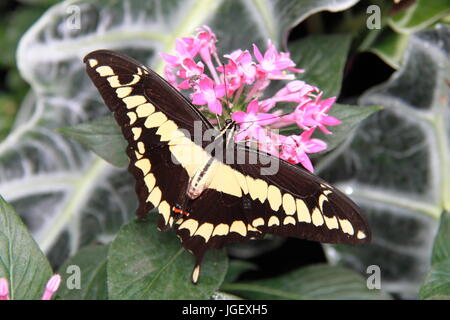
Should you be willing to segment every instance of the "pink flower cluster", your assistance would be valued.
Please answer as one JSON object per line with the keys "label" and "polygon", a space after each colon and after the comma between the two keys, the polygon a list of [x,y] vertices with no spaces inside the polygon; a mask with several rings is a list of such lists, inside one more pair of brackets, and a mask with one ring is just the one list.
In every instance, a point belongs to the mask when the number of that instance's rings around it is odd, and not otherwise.
{"label": "pink flower cluster", "polygon": [[[326,126],[334,126],[340,124],[340,120],[327,115],[336,98],[322,99],[323,93],[317,88],[295,78],[294,73],[302,73],[303,69],[297,69],[288,52],[279,52],[269,39],[267,50],[262,54],[258,47],[253,43],[253,55],[247,50],[239,49],[223,56],[226,60],[226,64],[222,64],[217,53],[216,36],[209,27],[205,26],[193,37],[177,38],[174,54],[161,53],[161,57],[165,60],[166,64],[164,71],[165,77],[172,85],[180,90],[189,90],[192,103],[210,114],[210,119],[214,116],[230,117],[240,125],[240,131],[235,138],[236,142],[243,141],[253,144],[261,150],[295,164],[300,163],[312,173],[313,167],[307,154],[323,151],[327,146],[325,142],[311,137],[317,127],[326,134],[332,134]],[[264,92],[271,81],[289,80],[273,97],[264,98]],[[280,135],[278,128],[296,125],[303,131],[300,135]],[[296,107],[293,112],[286,114],[276,108],[278,103],[295,103]]]}
{"label": "pink flower cluster", "polygon": [[[54,274],[47,283],[43,294],[41,298],[41,300],[50,300],[55,292],[57,291],[61,282],[61,276],[57,274]],[[8,282],[6,278],[0,278],[0,300],[9,300],[9,289]]]}

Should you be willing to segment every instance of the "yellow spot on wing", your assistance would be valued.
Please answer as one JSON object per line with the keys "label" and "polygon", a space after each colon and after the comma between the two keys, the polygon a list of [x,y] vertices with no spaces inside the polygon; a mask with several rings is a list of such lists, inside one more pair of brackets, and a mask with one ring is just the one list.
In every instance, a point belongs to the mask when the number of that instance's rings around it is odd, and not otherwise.
{"label": "yellow spot on wing", "polygon": [[248,187],[246,179],[244,175],[238,171],[234,170],[234,173],[239,184],[244,194],[248,194]]}
{"label": "yellow spot on wing", "polygon": [[95,59],[89,59],[88,62],[90,67],[95,67],[98,63],[99,62]]}
{"label": "yellow spot on wing", "polygon": [[222,223],[222,224],[217,225],[214,229],[212,236],[217,236],[215,235],[222,236],[227,235],[229,231],[229,226],[226,224]]}
{"label": "yellow spot on wing", "polygon": [[156,180],[154,175],[150,173],[144,177],[144,182],[147,188],[149,193],[151,192],[154,187],[156,183]]}
{"label": "yellow spot on wing", "polygon": [[255,181],[256,193],[257,197],[260,201],[263,204],[267,197],[268,187],[268,183],[261,179],[256,179]]}
{"label": "yellow spot on wing", "polygon": [[167,122],[167,117],[161,112],[156,112],[147,117],[144,124],[146,128],[152,128],[161,126],[166,120]]}
{"label": "yellow spot on wing", "polygon": [[198,281],[199,276],[200,272],[200,265],[196,265],[193,271],[191,279],[194,284],[196,284]]}
{"label": "yellow spot on wing", "polygon": [[328,201],[328,197],[327,199],[326,195],[322,194],[319,197],[318,201],[319,203],[319,207],[321,211],[322,213],[323,211],[323,205],[325,201]]}
{"label": "yellow spot on wing", "polygon": [[160,126],[156,132],[156,134],[160,135],[161,137],[160,141],[170,141],[174,135],[175,131],[179,128],[178,127],[172,120],[169,120],[164,123],[164,124]]}
{"label": "yellow spot on wing", "polygon": [[315,226],[319,226],[323,225],[324,222],[323,217],[318,208],[314,208],[313,212],[311,216],[312,216],[312,221]]}
{"label": "yellow spot on wing", "polygon": [[339,222],[341,226],[342,231],[347,234],[352,235],[354,234],[354,230],[352,225],[349,220],[345,219],[340,219],[339,217]]}
{"label": "yellow spot on wing", "polygon": [[249,224],[247,226],[248,231],[251,231],[260,233],[262,232],[252,226],[253,225]]}
{"label": "yellow spot on wing", "polygon": [[268,188],[268,199],[271,209],[275,211],[278,211],[280,206],[282,202],[281,195],[280,189],[272,185],[271,184]]}
{"label": "yellow spot on wing", "polygon": [[296,206],[294,197],[290,194],[289,193],[285,193],[283,196],[283,208],[286,214],[289,215],[293,215],[296,211]]}
{"label": "yellow spot on wing", "polygon": [[144,156],[142,155],[136,151],[135,150],[135,155],[136,159],[140,159]]}
{"label": "yellow spot on wing", "polygon": [[192,219],[189,219],[185,221],[177,228],[182,229],[186,229],[189,231],[189,235],[192,236],[196,231],[198,227],[198,223],[196,220]]}
{"label": "yellow spot on wing", "polygon": [[156,208],[158,206],[161,200],[161,198],[162,194],[160,189],[158,188],[160,187],[155,187],[150,194],[147,199],[147,203],[148,202],[152,203]]}
{"label": "yellow spot on wing", "polygon": [[284,225],[291,224],[295,225],[296,223],[296,221],[294,217],[290,216],[286,216],[283,221],[283,223]]}
{"label": "yellow spot on wing", "polygon": [[214,228],[213,224],[209,223],[203,223],[197,230],[194,235],[195,236],[200,236],[204,238],[204,239],[206,243],[209,239],[212,233]]}
{"label": "yellow spot on wing", "polygon": [[252,224],[255,228],[259,226],[264,225],[264,219],[262,218],[257,218],[253,220]]}
{"label": "yellow spot on wing", "polygon": [[129,96],[124,98],[123,101],[126,105],[127,109],[131,109],[136,107],[147,102],[147,100],[144,96],[140,95],[132,95],[134,96]]}
{"label": "yellow spot on wing", "polygon": [[137,119],[136,113],[134,112],[128,112],[127,115],[129,117],[130,121],[130,125],[134,124]]}
{"label": "yellow spot on wing", "polygon": [[131,129],[133,134],[133,138],[135,141],[138,140],[142,132],[142,128],[136,127]]}
{"label": "yellow spot on wing", "polygon": [[274,225],[277,226],[281,223],[280,222],[277,216],[271,216],[268,222],[268,227],[270,227]]}
{"label": "yellow spot on wing", "polygon": [[101,66],[96,68],[97,74],[98,72],[101,77],[111,76],[115,74],[112,68],[108,66]]}
{"label": "yellow spot on wing", "polygon": [[137,144],[138,150],[140,154],[144,154],[145,152],[145,146],[143,142],[139,141]]}
{"label": "yellow spot on wing", "polygon": [[237,181],[233,172],[234,170],[230,167],[218,161],[214,160],[213,164],[210,170],[214,170],[213,173],[216,173],[212,177],[209,187],[210,188],[215,190],[221,192],[238,197],[241,197],[242,195],[241,189]]}
{"label": "yellow spot on wing", "polygon": [[255,180],[251,177],[250,176],[246,176],[246,183],[248,187],[248,191],[250,196],[252,200],[256,200],[257,196],[257,188]]}
{"label": "yellow spot on wing", "polygon": [[149,159],[144,158],[135,162],[135,166],[139,168],[143,173],[144,177],[148,173],[150,172],[151,166]]}
{"label": "yellow spot on wing", "polygon": [[162,201],[159,205],[158,210],[163,217],[165,221],[166,225],[168,221],[170,216],[170,206],[166,201]]}
{"label": "yellow spot on wing", "polygon": [[146,117],[150,115],[155,111],[155,107],[150,103],[145,103],[140,105],[139,105],[136,110],[136,112],[139,118],[141,118]]}
{"label": "yellow spot on wing", "polygon": [[362,239],[366,238],[366,234],[362,231],[358,231],[357,236],[358,239]]}
{"label": "yellow spot on wing", "polygon": [[330,190],[324,190],[323,193],[326,197],[327,195],[332,193],[332,191]]}
{"label": "yellow spot on wing", "polygon": [[325,222],[328,228],[328,229],[332,230],[333,229],[338,229],[339,226],[338,223],[336,216],[330,217],[326,217],[328,216],[324,215]]}
{"label": "yellow spot on wing", "polygon": [[139,82],[140,80],[140,76],[138,75],[133,75],[133,78],[129,83],[123,84],[120,83],[119,78],[117,75],[115,75],[107,78],[107,79],[109,83],[112,88],[116,88],[126,86],[131,86]]}
{"label": "yellow spot on wing", "polygon": [[304,201],[299,199],[296,199],[297,213],[297,218],[299,222],[302,222],[311,223],[311,218],[309,210]]}
{"label": "yellow spot on wing", "polygon": [[234,232],[238,233],[244,237],[247,235],[247,229],[243,221],[234,221],[231,226],[230,228],[230,232]]}
{"label": "yellow spot on wing", "polygon": [[116,93],[118,98],[122,98],[126,97],[130,95],[132,91],[132,87],[122,87],[117,89],[116,88]]}

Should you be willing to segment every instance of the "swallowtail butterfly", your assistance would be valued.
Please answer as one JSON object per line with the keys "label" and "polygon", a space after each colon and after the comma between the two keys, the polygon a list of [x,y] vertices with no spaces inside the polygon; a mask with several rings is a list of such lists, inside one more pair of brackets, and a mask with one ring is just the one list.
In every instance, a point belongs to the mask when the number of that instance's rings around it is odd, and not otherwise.
{"label": "swallowtail butterfly", "polygon": [[[150,209],[157,208],[159,214],[158,229],[164,231],[174,228],[184,247],[195,256],[196,262],[192,275],[192,283],[198,282],[202,260],[206,251],[211,248],[220,248],[227,243],[260,238],[266,233],[332,243],[359,244],[369,242],[371,237],[369,227],[355,204],[345,195],[318,177],[299,167],[264,153],[234,143],[232,139],[236,124],[228,120],[226,126],[211,140],[197,139],[198,135],[214,129],[211,123],[179,92],[152,70],[131,58],[115,51],[100,50],[89,53],[84,59],[88,74],[116,119],[128,143],[127,153],[130,160],[128,170],[136,178],[136,190],[139,201],[137,216],[144,217]],[[277,162],[279,166],[276,174],[261,174],[266,165]],[[228,161],[218,157],[218,153],[226,153],[237,157]],[[207,151],[211,145],[213,151]]]}

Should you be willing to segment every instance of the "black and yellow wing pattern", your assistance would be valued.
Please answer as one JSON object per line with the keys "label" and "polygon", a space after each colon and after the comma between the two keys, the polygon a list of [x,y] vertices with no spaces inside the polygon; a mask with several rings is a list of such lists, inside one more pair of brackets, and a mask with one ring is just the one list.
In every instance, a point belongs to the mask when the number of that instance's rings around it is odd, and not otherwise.
{"label": "black and yellow wing pattern", "polygon": [[[114,51],[99,50],[89,53],[85,58],[87,72],[120,126],[128,143],[129,171],[136,179],[136,191],[139,199],[138,216],[143,218],[150,209],[157,208],[159,213],[158,228],[163,231],[175,229],[184,247],[195,256],[196,262],[192,276],[192,282],[197,283],[204,254],[209,248],[220,248],[227,243],[259,238],[268,233],[331,243],[359,244],[369,242],[371,237],[368,225],[355,204],[346,196],[316,176],[299,167],[255,150],[233,144],[233,152],[258,161],[254,162],[224,162],[206,150],[207,143],[197,136],[213,128],[206,118],[179,92],[157,74],[134,59]],[[261,168],[275,160],[279,162],[279,167],[276,175],[261,175]],[[194,197],[190,193],[199,181],[204,188]]]}

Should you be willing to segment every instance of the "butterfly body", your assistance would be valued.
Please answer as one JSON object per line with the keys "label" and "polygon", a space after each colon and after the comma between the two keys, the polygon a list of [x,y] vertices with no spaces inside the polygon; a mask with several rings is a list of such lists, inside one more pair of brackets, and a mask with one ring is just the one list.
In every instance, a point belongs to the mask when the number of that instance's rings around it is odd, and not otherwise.
{"label": "butterfly body", "polygon": [[85,58],[87,72],[115,117],[128,143],[127,153],[130,159],[129,171],[135,178],[139,205],[136,214],[143,218],[152,208],[157,208],[159,213],[158,229],[163,230],[175,229],[185,248],[195,255],[196,261],[191,281],[197,283],[204,254],[209,248],[220,248],[227,243],[263,237],[266,233],[278,235],[299,237],[317,241],[333,243],[362,244],[370,241],[370,230],[356,205],[346,196],[316,176],[299,167],[267,154],[234,143],[233,139],[237,125],[229,120],[221,131],[216,131],[206,118],[184,97],[156,73],[131,58],[116,52],[105,50],[90,52]]}

